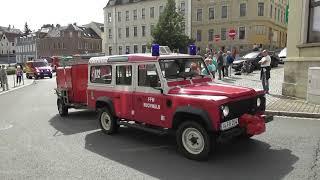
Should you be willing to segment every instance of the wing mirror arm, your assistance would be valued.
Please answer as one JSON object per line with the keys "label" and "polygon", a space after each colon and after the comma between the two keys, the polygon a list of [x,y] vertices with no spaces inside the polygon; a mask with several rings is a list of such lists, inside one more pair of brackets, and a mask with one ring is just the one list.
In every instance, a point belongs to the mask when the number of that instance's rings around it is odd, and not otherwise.
{"label": "wing mirror arm", "polygon": [[158,90],[161,92],[162,95],[164,92],[162,88],[160,87],[152,87],[153,89]]}

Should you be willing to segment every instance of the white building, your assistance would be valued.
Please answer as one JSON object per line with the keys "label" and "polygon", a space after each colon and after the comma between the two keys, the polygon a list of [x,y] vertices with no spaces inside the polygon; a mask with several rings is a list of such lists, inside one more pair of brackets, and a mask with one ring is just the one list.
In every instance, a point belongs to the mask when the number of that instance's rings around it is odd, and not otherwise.
{"label": "white building", "polygon": [[[152,29],[156,26],[160,15],[163,11],[166,5],[167,0],[109,0],[108,4],[104,9],[104,23],[103,44],[105,51],[106,55],[110,55],[130,53],[142,53],[147,52],[147,44],[152,42],[152,38],[151,33]],[[191,36],[191,14],[186,12],[191,8],[191,0],[176,0],[178,10],[179,10],[184,14],[185,18],[185,30],[187,35]]]}

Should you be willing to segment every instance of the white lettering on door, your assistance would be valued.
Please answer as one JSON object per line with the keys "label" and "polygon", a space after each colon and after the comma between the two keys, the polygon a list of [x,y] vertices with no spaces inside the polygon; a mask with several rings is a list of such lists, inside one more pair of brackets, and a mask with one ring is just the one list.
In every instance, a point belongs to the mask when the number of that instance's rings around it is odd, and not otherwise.
{"label": "white lettering on door", "polygon": [[160,110],[160,105],[148,103],[143,103],[143,107],[148,108]]}

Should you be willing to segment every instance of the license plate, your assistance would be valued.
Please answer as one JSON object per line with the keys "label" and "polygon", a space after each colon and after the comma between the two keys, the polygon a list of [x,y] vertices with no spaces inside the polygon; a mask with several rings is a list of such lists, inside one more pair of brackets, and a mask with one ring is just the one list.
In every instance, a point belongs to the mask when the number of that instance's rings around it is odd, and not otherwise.
{"label": "license plate", "polygon": [[221,123],[221,130],[227,130],[232,128],[238,125],[239,124],[238,119],[237,117],[236,119],[234,119]]}

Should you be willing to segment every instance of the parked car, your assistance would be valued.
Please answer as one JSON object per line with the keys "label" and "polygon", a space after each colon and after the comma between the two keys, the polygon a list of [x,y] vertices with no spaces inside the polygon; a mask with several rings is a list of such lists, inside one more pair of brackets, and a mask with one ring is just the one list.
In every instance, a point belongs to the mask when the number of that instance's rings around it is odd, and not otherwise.
{"label": "parked car", "polygon": [[30,61],[26,62],[26,76],[28,79],[32,79],[34,77],[35,79],[47,77],[52,78],[52,70],[48,63],[42,59],[34,61]]}
{"label": "parked car", "polygon": [[[245,62],[246,62],[251,65],[250,66],[251,69],[249,70],[250,72],[257,69],[260,69],[260,64],[258,63],[262,58],[263,56],[261,52],[259,51],[254,51],[245,55],[241,58],[240,59],[233,62],[232,68],[236,70],[236,71],[240,71],[241,70],[244,63]],[[270,51],[269,54],[271,58],[271,67],[277,67],[279,63],[280,59],[274,52]]]}
{"label": "parked car", "polygon": [[286,60],[287,52],[287,48],[285,48],[281,50],[278,55],[280,59],[280,63],[283,64],[284,64],[285,58]]}

